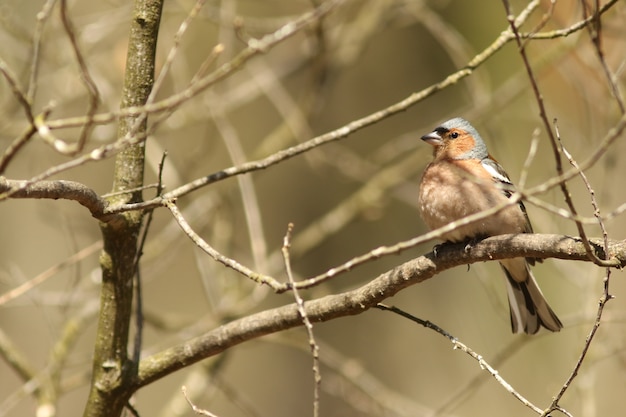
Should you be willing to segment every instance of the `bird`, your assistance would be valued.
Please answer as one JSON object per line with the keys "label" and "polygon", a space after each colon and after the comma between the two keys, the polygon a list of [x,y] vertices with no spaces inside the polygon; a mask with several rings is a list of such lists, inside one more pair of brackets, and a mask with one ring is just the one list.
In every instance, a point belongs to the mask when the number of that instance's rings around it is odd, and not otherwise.
{"label": "bird", "polygon": [[[489,154],[486,144],[476,129],[465,119],[456,117],[441,124],[421,139],[434,147],[433,160],[426,167],[421,178],[418,202],[420,214],[427,226],[432,230],[507,202],[514,192],[513,184],[502,166]],[[512,258],[499,261],[506,277],[507,294],[509,303],[512,333],[536,334],[542,326],[551,332],[558,332],[563,326],[543,295],[530,269],[537,260],[532,258]],[[441,235],[444,241],[458,243],[476,241],[486,237],[505,234],[534,233],[524,203],[515,203],[494,214],[475,222],[457,227]]]}

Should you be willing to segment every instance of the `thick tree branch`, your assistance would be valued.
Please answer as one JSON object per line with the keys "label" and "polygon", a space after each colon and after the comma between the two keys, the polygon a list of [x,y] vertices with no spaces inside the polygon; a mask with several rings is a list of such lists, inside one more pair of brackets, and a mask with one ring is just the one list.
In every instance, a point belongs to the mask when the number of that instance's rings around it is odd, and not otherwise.
{"label": "thick tree branch", "polygon": [[[409,261],[377,277],[357,289],[305,302],[306,315],[312,321],[322,322],[344,316],[360,314],[405,288],[433,277],[441,272],[454,267],[484,261],[516,257],[556,258],[569,260],[590,261],[581,239],[562,235],[523,234],[519,235],[505,235],[488,238],[466,249],[464,244],[445,245],[440,248],[435,256],[432,252]],[[255,338],[302,325],[302,321],[296,303],[254,314],[228,323],[205,334],[146,358],[140,364],[137,384],[141,387],[198,361],[220,353],[233,346]],[[614,259],[620,267],[626,266],[626,241],[611,241],[609,247],[609,259]],[[604,258],[601,239],[591,239],[592,246],[598,257]]]}
{"label": "thick tree branch", "polygon": [[28,184],[28,181],[22,180],[11,180],[4,177],[0,176],[0,194],[5,193],[10,193],[12,198],[51,199],[63,199],[75,201],[87,208],[93,217],[106,222],[111,216],[104,214],[104,210],[108,203],[93,190],[80,182],[62,180],[44,181]]}
{"label": "thick tree branch", "polygon": [[[122,222],[100,223],[103,240],[103,251],[100,257],[102,280],[98,326],[94,350],[92,383],[87,404],[84,413],[85,417],[119,416],[133,393],[132,387],[136,378],[137,362],[128,356],[128,348],[135,273],[137,269],[137,243],[143,215],[142,211],[124,213]],[[124,86],[121,102],[121,108],[144,105],[148,100],[154,81],[157,41],[163,4],[163,0],[135,0],[127,54]],[[139,142],[126,147],[116,156],[113,177],[112,193],[106,200],[117,203],[138,202],[142,200],[142,188],[144,179],[145,143]],[[147,129],[147,114],[121,118],[117,137],[129,139],[144,134]]]}

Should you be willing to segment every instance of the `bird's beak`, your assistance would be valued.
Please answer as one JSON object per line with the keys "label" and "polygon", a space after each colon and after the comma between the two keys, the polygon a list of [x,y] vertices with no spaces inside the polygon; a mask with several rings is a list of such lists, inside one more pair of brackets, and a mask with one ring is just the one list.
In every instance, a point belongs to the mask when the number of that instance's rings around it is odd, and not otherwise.
{"label": "bird's beak", "polygon": [[438,146],[442,144],[443,143],[442,138],[436,131],[434,131],[421,137],[422,140],[433,146]]}

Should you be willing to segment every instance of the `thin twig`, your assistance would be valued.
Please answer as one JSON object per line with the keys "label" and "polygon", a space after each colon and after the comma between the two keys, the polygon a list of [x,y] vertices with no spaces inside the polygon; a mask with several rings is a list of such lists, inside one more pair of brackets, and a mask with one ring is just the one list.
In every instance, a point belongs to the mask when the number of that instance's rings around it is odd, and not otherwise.
{"label": "thin twig", "polygon": [[511,394],[523,404],[534,411],[539,414],[544,411],[533,404],[512,387],[500,374],[497,370],[492,367],[483,357],[461,342],[455,337],[437,325],[429,321],[418,318],[394,306],[388,306],[379,302],[375,307],[381,310],[392,312],[419,324],[440,334],[452,342],[454,350],[458,349],[467,354],[478,362],[480,369],[489,373],[505,390]]}
{"label": "thin twig", "polygon": [[19,151],[33,136],[37,130],[34,125],[30,124],[24,131],[24,132],[14,139],[12,143],[9,145],[0,158],[0,175],[2,175],[6,169],[8,165],[13,158]]}
{"label": "thin twig", "polygon": [[[305,305],[309,319],[313,322],[325,322],[341,317],[360,314],[408,287],[423,282],[450,268],[475,262],[515,257],[554,257],[564,259],[590,261],[580,240],[561,235],[541,235],[521,234],[490,237],[477,243],[468,250],[465,244],[449,245],[440,249],[436,257],[431,253],[401,264],[375,278],[363,277],[364,284],[356,289],[307,301]],[[223,352],[234,346],[262,336],[292,328],[302,326],[302,320],[295,303],[259,312],[227,322],[195,338],[186,340],[143,359],[140,363],[135,388],[140,388],[194,363]],[[620,265],[626,266],[626,242],[610,242],[611,252],[618,257]]]}
{"label": "thin twig", "polygon": [[30,74],[27,93],[26,97],[31,104],[34,100],[38,84],[38,77],[40,66],[41,50],[44,28],[52,12],[54,6],[57,0],[46,0],[46,1],[41,10],[36,14],[37,22],[33,37],[33,47],[32,56],[30,62]]}
{"label": "thin twig", "polygon": [[289,282],[293,289],[293,293],[299,312],[308,335],[308,339],[313,361],[314,388],[313,403],[313,417],[319,417],[321,376],[319,362],[319,348],[315,340],[313,330],[313,326],[307,315],[304,301],[300,295],[299,290],[295,287],[295,283],[292,272],[289,252],[292,230],[293,232],[293,224],[289,223],[286,234],[283,241],[282,251],[284,259],[286,271]]}
{"label": "thin twig", "polygon": [[31,104],[26,95],[23,91],[16,76],[11,69],[3,59],[0,59],[0,72],[4,77],[7,81],[14,95],[24,110],[26,117],[32,125],[34,122],[34,117],[32,108]]}
{"label": "thin twig", "polygon": [[[144,246],[145,246],[154,215],[154,210],[149,210],[146,216],[141,236],[139,242],[134,262],[136,271],[135,276],[135,285],[136,289],[135,298],[135,322],[136,320],[135,338],[133,348],[133,362],[139,363],[143,341],[143,326],[144,322],[143,295],[140,262],[143,255]],[[159,164],[158,175],[158,183],[156,189],[156,194],[159,195],[163,192],[163,186],[162,182],[163,178],[164,163],[168,152],[164,152]]]}
{"label": "thin twig", "polygon": [[86,114],[86,123],[81,127],[81,131],[77,142],[69,146],[65,154],[74,155],[81,152],[91,131],[94,126],[93,117],[95,115],[100,99],[100,94],[96,84],[90,74],[82,52],[79,46],[76,37],[75,31],[68,15],[67,4],[67,0],[60,0],[60,13],[62,23],[69,40],[77,62],[79,67],[80,77],[87,90],[89,98]]}
{"label": "thin twig", "polygon": [[[267,247],[258,195],[252,177],[248,175],[237,176],[239,192],[243,206],[254,265],[257,270],[267,270]],[[216,96],[215,106],[211,106],[210,113],[215,125],[221,136],[231,160],[234,165],[245,163],[246,157],[238,133],[218,103],[219,101]]]}
{"label": "thin twig", "polygon": [[[125,108],[118,111],[99,114],[94,116],[93,120],[94,124],[108,124],[121,117],[134,116],[144,113],[152,113],[164,111],[174,103],[179,104],[203,91],[224,77],[220,72],[225,71],[230,72],[236,70],[251,57],[261,53],[257,48],[251,56],[247,52],[243,61],[237,57],[225,65],[224,69],[220,68],[214,76],[220,79],[207,84],[206,78],[202,77],[203,85],[191,87],[165,99],[146,106],[137,106]],[[510,31],[505,31],[497,40],[480,53],[461,70],[461,78],[467,77],[466,68],[475,69],[475,63],[480,64],[496,52],[505,44],[514,39]],[[560,37],[566,37],[584,28],[588,23],[590,19],[585,19],[574,24],[567,28],[544,33],[529,34],[520,32],[520,37],[531,37],[535,39],[552,39]],[[50,129],[58,129],[83,126],[86,122],[86,118],[82,116],[54,120],[47,123]],[[302,22],[298,20],[295,28],[290,24],[287,29],[281,28],[274,33],[281,35],[273,43],[261,43],[265,51],[284,40],[283,35],[292,35],[291,29],[297,31],[303,28]],[[528,16],[537,6],[538,2],[532,2],[519,17],[518,26],[526,20]],[[600,15],[606,12],[619,0],[611,0],[600,8]],[[307,13],[307,17],[311,22],[311,14]],[[406,108],[399,108],[398,112],[404,111]],[[452,79],[458,78],[453,73]],[[314,15],[319,18],[323,16]],[[336,5],[328,5],[333,7]]]}
{"label": "thin twig", "polygon": [[[567,37],[574,33],[586,28],[594,17],[593,15],[573,24],[566,28],[546,32],[532,33],[534,32],[520,33],[521,38],[529,38],[535,40],[549,40],[563,37]],[[598,9],[598,14],[602,15],[618,2],[620,0],[610,0]]]}
{"label": "thin twig", "polygon": [[187,389],[184,385],[183,387],[182,385],[181,390],[186,400],[192,409],[196,414],[198,414],[209,417],[218,417],[217,415],[212,413],[208,410],[202,409],[196,406],[187,395]]}
{"label": "thin twig", "polygon": [[587,2],[584,0],[580,2],[582,3],[583,16],[585,20],[589,20],[589,24],[585,25],[590,36],[604,74],[609,85],[613,96],[619,108],[621,114],[626,113],[626,108],[623,96],[619,87],[615,80],[617,79],[607,64],[602,46],[602,31],[601,10],[598,0],[595,1],[595,9],[591,16],[587,16]]}
{"label": "thin twig", "polygon": [[232,269],[260,284],[265,284],[275,289],[284,287],[280,283],[270,276],[255,272],[236,261],[223,255],[212,247],[198,235],[195,232],[186,221],[178,209],[173,201],[168,200],[163,203],[170,211],[178,224],[188,237],[201,249],[215,260]]}
{"label": "thin twig", "polygon": [[[606,243],[605,246],[605,251],[608,243],[608,234],[602,215],[601,215],[599,206],[595,196],[595,191],[592,187],[586,175],[583,170],[581,170],[577,162],[567,150],[562,142],[557,122],[555,118],[554,123],[555,133],[562,152],[568,160],[574,169],[578,170],[580,177],[585,185],[589,194],[592,206],[594,209],[594,217],[596,218],[597,222],[601,229]],[[573,213],[571,214],[575,215],[577,214]]]}
{"label": "thin twig", "polygon": [[541,416],[545,416],[549,411],[559,409],[558,403],[565,393],[569,388],[571,384],[578,374],[579,371],[582,366],[587,354],[595,335],[601,324],[602,315],[606,304],[608,301],[614,298],[609,292],[609,287],[611,271],[610,268],[607,268],[605,277],[603,281],[603,292],[600,298],[594,323],[590,331],[585,340],[585,343],[574,368],[562,386],[558,394],[554,398],[551,407]]}
{"label": "thin twig", "polygon": [[[169,51],[167,56],[155,81],[150,94],[147,100],[146,104],[152,104],[155,100],[156,96],[165,80],[168,73],[180,48],[181,41],[190,24],[196,17],[206,2],[206,0],[197,0],[188,14],[179,26],[179,27],[173,38],[173,44]],[[148,114],[146,112],[141,114]]]}
{"label": "thin twig", "polygon": [[5,293],[0,296],[0,305],[6,304],[6,303],[19,297],[38,285],[39,285],[66,268],[77,263],[102,248],[102,241],[97,241],[82,249],[73,255],[56,265],[51,267],[38,275],[17,287]]}
{"label": "thin twig", "polygon": [[[211,86],[231,75],[253,57],[266,51],[293,36],[313,22],[330,12],[339,4],[339,0],[331,0],[325,2],[318,8],[304,14],[263,38],[250,40],[249,45],[231,61],[223,65],[185,90],[155,104],[130,107],[126,107],[116,113],[110,113],[104,116],[108,123],[120,117],[137,117],[137,121],[142,121],[150,112],[172,111]],[[114,143],[101,146],[84,155],[62,164],[50,168],[44,172],[24,182],[24,188],[31,184],[90,162],[99,161],[115,155],[122,150],[145,141],[147,136],[144,132],[139,134],[135,131],[142,123],[134,124],[127,135]],[[102,118],[95,116],[91,118],[82,117],[73,120],[80,120],[76,126],[83,126],[90,121],[94,123],[102,122]],[[13,193],[20,190],[14,190],[9,193],[0,194],[0,201],[7,198]],[[45,122],[46,129],[51,129],[55,123]],[[55,125],[68,127],[74,124],[61,123]]]}
{"label": "thin twig", "polygon": [[518,189],[524,189],[526,184],[527,177],[530,167],[538,149],[539,137],[540,132],[539,129],[535,129],[533,132],[529,150],[521,172],[518,184]]}
{"label": "thin twig", "polygon": [[[514,16],[511,11],[509,0],[503,0],[503,2],[511,29],[515,37],[519,50],[520,55],[524,64],[527,73],[539,108],[539,115],[543,122],[552,146],[556,170],[558,177],[563,176],[563,171],[561,158],[556,138],[549,123],[546,109],[544,103],[543,97],[541,93],[533,70],[527,55],[524,43],[518,30],[518,25]],[[575,221],[576,226],[586,248],[591,260],[597,263],[602,263],[601,259],[594,258],[593,250],[588,241],[584,227],[581,223]],[[566,182],[564,181],[559,183],[559,187],[564,197],[566,203],[571,213],[577,216],[577,211],[575,207],[568,188]]]}

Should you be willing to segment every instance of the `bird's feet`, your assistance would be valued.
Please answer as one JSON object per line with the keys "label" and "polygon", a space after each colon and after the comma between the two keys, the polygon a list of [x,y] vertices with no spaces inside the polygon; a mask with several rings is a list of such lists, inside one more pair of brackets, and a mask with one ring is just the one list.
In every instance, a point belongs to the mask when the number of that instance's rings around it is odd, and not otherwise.
{"label": "bird's feet", "polygon": [[432,251],[435,257],[437,257],[440,250],[446,246],[453,244],[455,243],[451,241],[446,241],[440,244],[436,244],[433,248]]}
{"label": "bird's feet", "polygon": [[473,246],[474,246],[481,241],[487,237],[485,236],[477,236],[475,237],[469,238],[469,239],[465,241],[465,245],[464,249],[466,253],[470,252]]}

